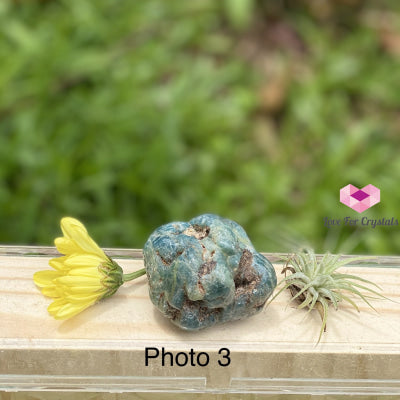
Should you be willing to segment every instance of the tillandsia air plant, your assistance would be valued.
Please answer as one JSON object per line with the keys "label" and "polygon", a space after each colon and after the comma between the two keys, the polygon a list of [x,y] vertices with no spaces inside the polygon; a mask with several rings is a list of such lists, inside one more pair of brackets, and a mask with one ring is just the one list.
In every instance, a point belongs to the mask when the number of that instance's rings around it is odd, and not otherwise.
{"label": "tillandsia air plant", "polygon": [[[297,309],[309,308],[308,312],[317,309],[321,318],[322,323],[317,343],[321,341],[322,334],[326,329],[329,305],[332,305],[336,311],[340,302],[343,301],[347,302],[359,312],[360,311],[353,297],[358,297],[370,307],[376,311],[369,300],[374,299],[388,299],[369,285],[381,291],[380,287],[373,282],[357,276],[338,272],[339,268],[358,261],[364,261],[373,259],[373,257],[362,256],[342,259],[340,255],[333,255],[326,252],[319,261],[313,250],[308,249],[304,249],[296,253],[292,254],[285,258],[286,263],[282,271],[285,276],[278,284],[278,287],[282,285],[280,289],[271,300],[275,299],[284,290],[289,289],[292,297],[290,301],[296,301],[298,304]],[[360,288],[364,293],[359,290]]]}

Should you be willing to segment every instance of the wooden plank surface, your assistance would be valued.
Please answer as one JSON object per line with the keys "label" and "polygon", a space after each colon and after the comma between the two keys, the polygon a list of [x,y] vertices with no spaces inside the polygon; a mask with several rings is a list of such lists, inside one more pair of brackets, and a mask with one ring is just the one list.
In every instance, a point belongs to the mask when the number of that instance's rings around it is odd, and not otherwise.
{"label": "wooden plank surface", "polygon": [[[49,375],[77,375],[84,376],[101,375],[158,377],[205,377],[207,388],[228,387],[233,383],[240,386],[240,380],[249,378],[266,379],[296,378],[305,379],[351,379],[400,380],[400,268],[395,268],[399,259],[394,256],[381,267],[353,266],[341,269],[373,281],[382,287],[384,295],[398,302],[382,300],[372,302],[378,313],[359,302],[361,312],[357,313],[349,305],[341,304],[339,312],[331,308],[325,333],[320,344],[316,345],[321,322],[317,312],[307,313],[287,305],[290,293],[283,293],[259,314],[244,320],[228,323],[197,332],[185,332],[174,326],[158,312],[149,299],[146,275],[126,284],[111,298],[103,301],[70,320],[57,322],[46,311],[51,299],[44,297],[34,285],[32,278],[34,272],[50,268],[47,261],[55,254],[52,248],[11,248],[9,255],[3,246],[0,256],[0,375],[18,374]],[[163,368],[158,361],[149,367],[144,366],[144,347],[162,347],[173,352],[194,350],[209,352],[211,361],[208,367]],[[114,248],[115,259],[127,273],[144,267],[139,251],[135,250],[136,259],[127,258],[126,254]],[[231,364],[225,368],[217,367],[218,351],[221,347],[230,348]],[[282,266],[275,264],[279,281]]]}

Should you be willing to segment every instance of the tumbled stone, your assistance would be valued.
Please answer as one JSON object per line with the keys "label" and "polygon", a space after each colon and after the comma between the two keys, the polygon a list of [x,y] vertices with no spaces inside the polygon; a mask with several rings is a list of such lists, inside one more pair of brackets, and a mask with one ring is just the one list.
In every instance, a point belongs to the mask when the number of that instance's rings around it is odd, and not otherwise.
{"label": "tumbled stone", "polygon": [[266,301],[272,293],[276,285],[276,274],[270,262],[262,255],[255,250],[243,228],[234,221],[211,214],[205,214],[194,218],[188,222],[173,222],[159,227],[151,234],[144,247],[144,261],[148,277],[150,297],[155,306],[176,325],[184,329],[193,330],[204,328],[222,322],[244,318],[261,311]]}

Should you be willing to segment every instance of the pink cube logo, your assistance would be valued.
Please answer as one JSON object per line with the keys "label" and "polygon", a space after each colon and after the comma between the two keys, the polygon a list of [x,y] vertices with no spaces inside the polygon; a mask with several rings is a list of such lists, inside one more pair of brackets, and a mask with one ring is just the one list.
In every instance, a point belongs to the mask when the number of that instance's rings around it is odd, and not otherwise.
{"label": "pink cube logo", "polygon": [[353,185],[349,184],[340,190],[340,202],[360,213],[380,202],[380,190],[376,187],[370,184],[361,189],[359,189]]}

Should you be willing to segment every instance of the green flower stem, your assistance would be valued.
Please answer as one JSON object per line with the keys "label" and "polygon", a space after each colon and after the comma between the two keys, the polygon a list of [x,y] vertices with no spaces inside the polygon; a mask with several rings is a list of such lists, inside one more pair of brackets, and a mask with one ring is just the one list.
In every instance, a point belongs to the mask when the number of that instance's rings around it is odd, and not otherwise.
{"label": "green flower stem", "polygon": [[133,280],[145,274],[146,274],[146,269],[144,268],[129,274],[123,274],[123,282],[125,282]]}

